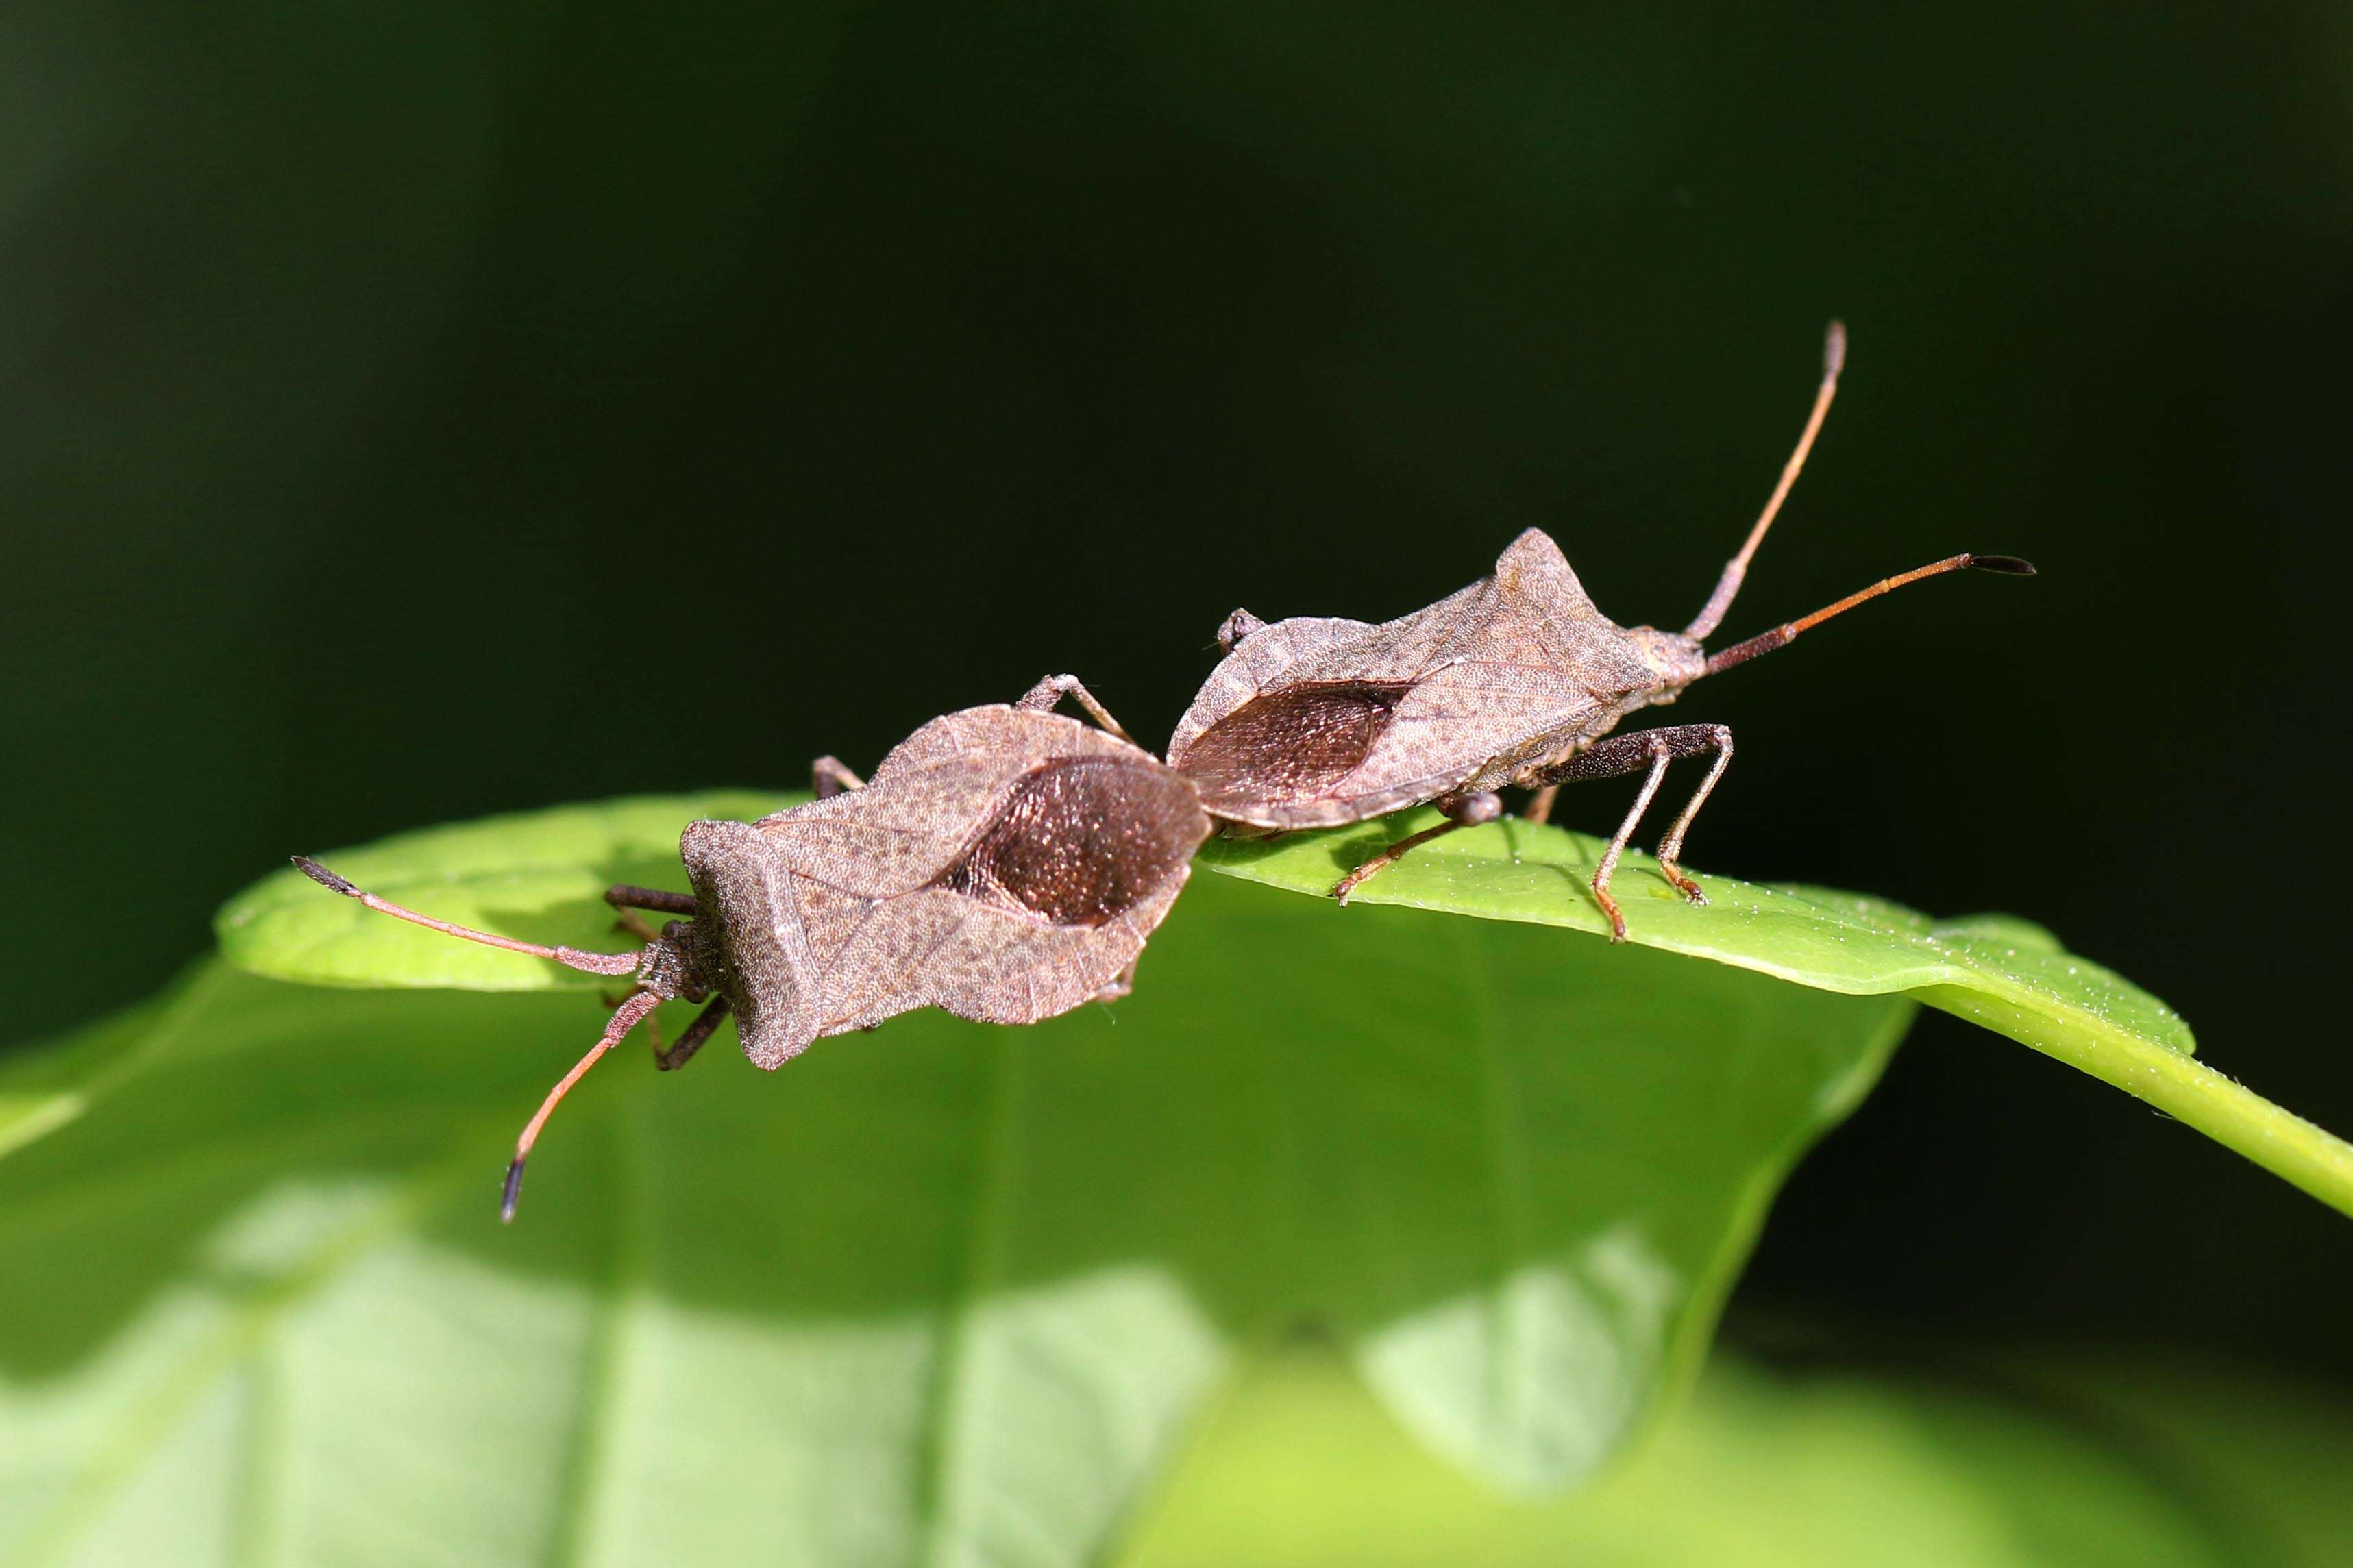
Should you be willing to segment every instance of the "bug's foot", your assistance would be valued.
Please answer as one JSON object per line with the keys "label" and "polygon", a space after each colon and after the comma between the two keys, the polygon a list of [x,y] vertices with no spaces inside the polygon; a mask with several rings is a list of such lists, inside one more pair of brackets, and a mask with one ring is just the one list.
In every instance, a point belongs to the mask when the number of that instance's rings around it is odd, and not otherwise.
{"label": "bug's foot", "polygon": [[1693,905],[1706,906],[1708,900],[1701,886],[1683,873],[1672,861],[1662,858],[1659,863],[1662,876]]}
{"label": "bug's foot", "polygon": [[1610,921],[1611,929],[1610,940],[1614,943],[1623,943],[1628,940],[1626,925],[1620,907],[1605,885],[1598,882],[1591,889],[1597,903]]}
{"label": "bug's foot", "polygon": [[1376,857],[1355,868],[1334,886],[1331,895],[1337,904],[1345,906],[1355,889],[1392,863],[1393,856],[1383,855]]}

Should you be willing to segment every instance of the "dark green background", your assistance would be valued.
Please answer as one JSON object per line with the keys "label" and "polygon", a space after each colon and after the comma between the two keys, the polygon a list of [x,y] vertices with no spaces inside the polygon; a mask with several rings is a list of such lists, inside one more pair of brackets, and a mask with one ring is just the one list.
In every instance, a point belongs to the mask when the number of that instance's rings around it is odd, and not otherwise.
{"label": "dark green background", "polygon": [[[0,12],[0,518],[7,576],[0,871],[21,923],[7,1036],[52,1032],[149,992],[205,945],[210,908],[287,854],[487,811],[648,789],[797,783],[820,750],[864,766],[923,719],[1075,669],[1143,736],[1166,734],[1229,609],[1387,617],[1467,583],[1521,527],[1550,529],[1613,616],[1683,624],[1767,490],[1805,409],[1825,318],[1851,322],[1852,374],[1822,447],[1725,630],[1741,636],[1899,568],[1964,547],[2029,554],[2040,581],[1936,584],[1691,695],[1680,713],[1734,724],[1741,760],[1694,838],[1697,866],[2034,917],[2179,1005],[2215,1064],[2339,1131],[2353,1127],[2353,1067],[2340,1015],[2337,742],[2353,300],[2353,21],[2342,5],[1572,8],[1460,4],[743,7],[11,5]],[[1855,1357],[1960,1343],[2102,1341],[2353,1378],[2346,1222],[2110,1090],[1949,1019],[1929,1017],[1870,1107],[1798,1176],[1736,1306],[1736,1332]],[[1562,816],[1605,828],[1628,789],[1592,785]]]}

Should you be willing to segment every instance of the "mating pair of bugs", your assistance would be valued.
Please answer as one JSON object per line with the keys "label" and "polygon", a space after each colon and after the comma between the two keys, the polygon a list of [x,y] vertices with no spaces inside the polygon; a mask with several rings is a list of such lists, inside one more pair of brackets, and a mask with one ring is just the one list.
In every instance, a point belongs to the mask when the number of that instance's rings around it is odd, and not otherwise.
{"label": "mating pair of bugs", "polygon": [[[1704,647],[1737,595],[1750,560],[1796,479],[1831,404],[1844,356],[1844,333],[1833,322],[1811,414],[1766,507],[1696,618],[1681,632],[1617,626],[1594,605],[1552,539],[1530,529],[1503,552],[1493,574],[1427,608],[1380,625],[1312,616],[1268,624],[1240,609],[1219,630],[1224,655],[1175,732],[1166,763],[1136,744],[1074,677],[1049,677],[1014,704],[975,707],[932,721],[891,752],[869,784],[828,756],[815,764],[816,800],[754,822],[696,821],[681,839],[691,895],[620,885],[605,895],[645,946],[618,954],[533,944],[444,922],[379,899],[303,857],[295,865],[330,889],[442,932],[632,981],[601,1038],[557,1084],[519,1137],[501,1209],[512,1220],[526,1156],[564,1093],[664,1000],[708,1004],[657,1063],[681,1067],[731,1014],[751,1061],[771,1070],[821,1039],[928,1005],[981,1022],[1028,1024],[1128,992],[1138,954],[1186,882],[1194,851],[1212,832],[1262,833],[1351,824],[1434,803],[1446,820],[1394,843],[1349,872],[1333,890],[1337,900],[1428,839],[1499,816],[1504,786],[1537,790],[1527,816],[1545,821],[1560,784],[1641,773],[1644,782],[1593,873],[1590,890],[1621,942],[1626,923],[1609,886],[1621,855],[1675,758],[1713,755],[1714,763],[1659,845],[1659,873],[1695,904],[1705,899],[1679,864],[1687,829],[1732,759],[1726,727],[1690,723],[1611,735],[1627,713],[1674,700],[1689,683],[1781,647],[1820,622],[1913,581],[1971,567],[2031,575],[2022,560],[1957,554],[1878,583],[1815,613],[1709,655]],[[1064,697],[1075,699],[1100,729],[1052,712]],[[674,916],[658,931],[631,910]]]}

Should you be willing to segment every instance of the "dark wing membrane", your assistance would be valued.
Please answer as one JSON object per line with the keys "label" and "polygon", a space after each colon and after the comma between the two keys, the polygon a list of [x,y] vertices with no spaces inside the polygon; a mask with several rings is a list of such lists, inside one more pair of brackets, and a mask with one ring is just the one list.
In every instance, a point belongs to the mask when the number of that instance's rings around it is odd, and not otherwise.
{"label": "dark wing membrane", "polygon": [[934,880],[933,886],[1031,914],[1058,926],[1100,927],[1153,894],[1184,868],[1210,828],[1195,792],[1176,771],[1143,758],[1094,757],[1057,760],[1022,777],[969,848]]}
{"label": "dark wing membrane", "polygon": [[1360,766],[1392,721],[1397,705],[1412,688],[1409,682],[1335,681],[1295,684],[1254,698],[1202,731],[1178,758],[1172,759],[1199,787],[1204,802],[1212,810],[1246,801],[1294,801],[1319,797]]}

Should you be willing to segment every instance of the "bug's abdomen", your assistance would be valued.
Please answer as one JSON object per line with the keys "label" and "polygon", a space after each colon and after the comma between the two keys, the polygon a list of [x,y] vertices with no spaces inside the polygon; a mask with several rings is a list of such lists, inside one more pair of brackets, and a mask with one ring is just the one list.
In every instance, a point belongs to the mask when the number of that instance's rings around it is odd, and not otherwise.
{"label": "bug's abdomen", "polygon": [[1394,721],[1397,706],[1412,689],[1409,682],[1335,681],[1294,684],[1254,698],[1202,731],[1175,762],[1198,786],[1205,805],[1216,815],[1243,816],[1244,805],[1318,799],[1361,765]]}
{"label": "bug's abdomen", "polygon": [[1099,928],[1158,892],[1184,870],[1209,827],[1195,792],[1175,771],[1147,760],[1099,756],[1052,761],[1023,776],[967,849],[935,878],[931,886],[1027,913],[1057,926]]}

